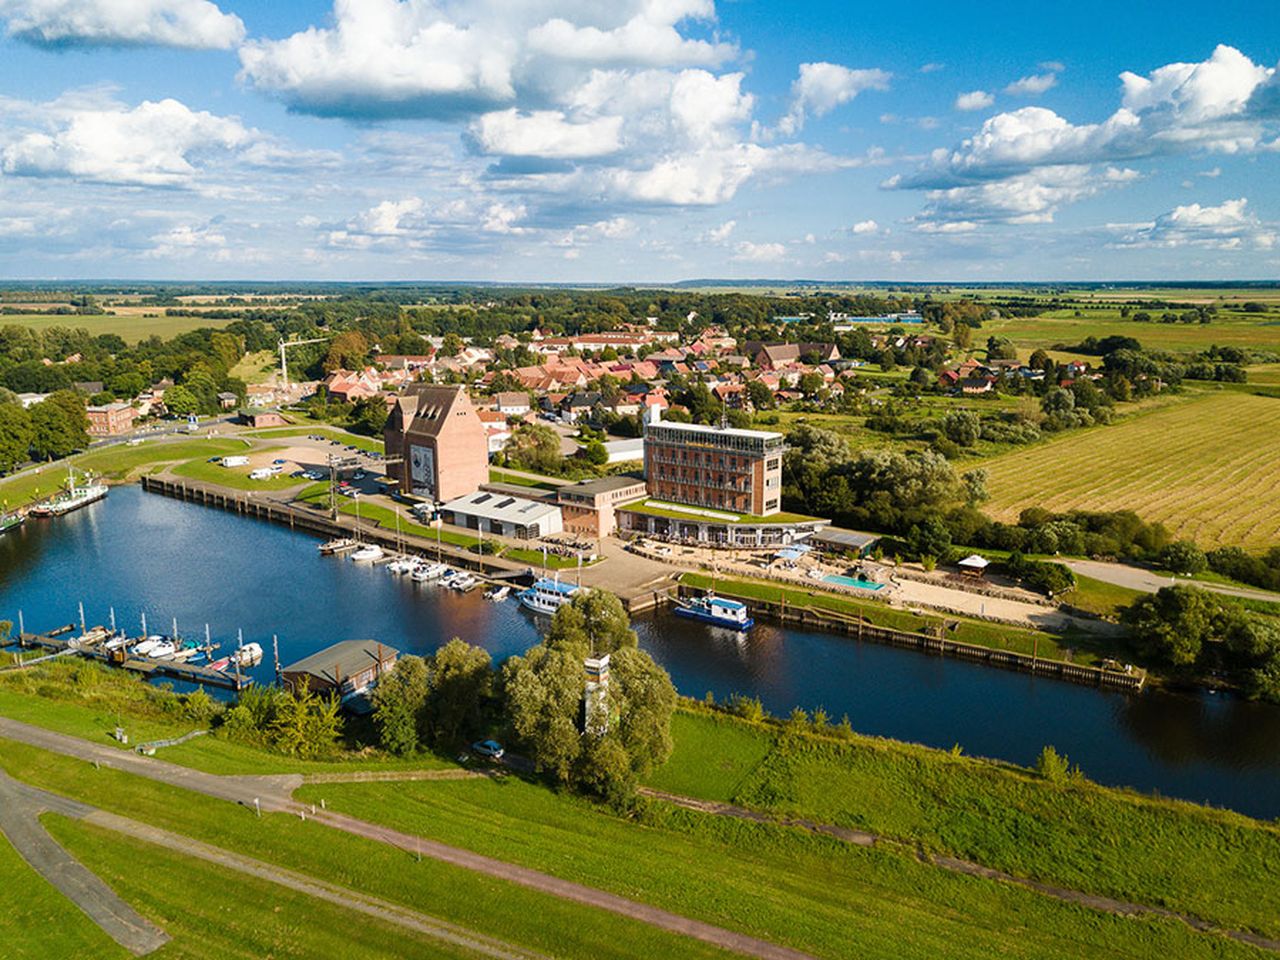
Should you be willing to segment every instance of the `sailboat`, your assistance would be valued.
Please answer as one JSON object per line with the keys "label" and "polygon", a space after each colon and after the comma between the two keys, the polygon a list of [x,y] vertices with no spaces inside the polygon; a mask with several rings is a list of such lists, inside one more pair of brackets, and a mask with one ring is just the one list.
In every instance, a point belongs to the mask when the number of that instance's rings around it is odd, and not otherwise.
{"label": "sailboat", "polygon": [[69,465],[67,485],[63,491],[50,499],[32,507],[29,513],[38,517],[53,517],[60,516],[107,497],[108,489],[106,484],[90,482],[82,486],[77,486],[74,467]]}
{"label": "sailboat", "polygon": [[381,547],[375,544],[365,544],[360,539],[359,494],[355,498],[356,522],[355,538],[358,545],[356,550],[351,555],[351,560],[357,562],[371,562],[379,559],[384,555]]}

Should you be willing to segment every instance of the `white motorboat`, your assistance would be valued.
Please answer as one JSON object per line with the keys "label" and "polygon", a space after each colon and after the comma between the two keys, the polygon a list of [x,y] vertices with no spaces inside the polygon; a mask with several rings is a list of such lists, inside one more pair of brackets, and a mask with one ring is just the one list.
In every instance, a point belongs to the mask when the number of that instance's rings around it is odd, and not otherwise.
{"label": "white motorboat", "polygon": [[532,586],[519,593],[518,597],[522,605],[535,612],[552,615],[562,606],[571,601],[579,588],[571,584],[562,583],[557,579],[544,577],[538,579]]}
{"label": "white motorboat", "polygon": [[502,585],[493,587],[485,593],[485,599],[497,602],[505,601],[511,592],[511,587],[508,585]]}
{"label": "white motorboat", "polygon": [[420,565],[412,574],[413,579],[417,582],[430,582],[440,579],[448,571],[448,567],[440,562],[427,565]]}
{"label": "white motorboat", "polygon": [[146,655],[153,659],[173,659],[177,650],[177,645],[173,640],[167,637],[162,637],[149,650]]}
{"label": "white motorboat", "polygon": [[461,572],[448,568],[446,568],[439,581],[444,586],[449,586],[453,580],[462,575]]}
{"label": "white motorboat", "polygon": [[401,575],[412,572],[417,565],[418,562],[416,558],[406,556],[402,556],[390,561],[387,565],[388,572],[394,575]]}
{"label": "white motorboat", "polygon": [[466,592],[475,586],[478,582],[477,578],[469,574],[464,573],[454,578],[449,585],[451,588],[460,592]]}
{"label": "white motorboat", "polygon": [[151,656],[154,649],[160,644],[168,639],[161,635],[150,635],[142,638],[133,643],[130,652],[138,656]]}
{"label": "white motorboat", "polygon": [[241,667],[249,667],[260,663],[263,657],[263,648],[256,642],[251,642],[238,647],[231,655],[232,664],[238,663]]}
{"label": "white motorboat", "polygon": [[367,544],[359,547],[351,554],[351,560],[357,562],[372,562],[382,558],[383,554],[382,548],[375,544]]}

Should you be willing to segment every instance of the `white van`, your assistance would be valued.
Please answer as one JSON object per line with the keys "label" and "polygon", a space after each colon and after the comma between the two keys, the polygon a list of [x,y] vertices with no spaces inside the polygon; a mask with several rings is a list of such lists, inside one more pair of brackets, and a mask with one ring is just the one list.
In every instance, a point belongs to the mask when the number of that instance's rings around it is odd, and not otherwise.
{"label": "white van", "polygon": [[274,476],[274,471],[269,467],[263,467],[252,470],[249,474],[249,478],[253,480],[264,480]]}
{"label": "white van", "polygon": [[231,456],[224,456],[220,461],[222,466],[227,467],[237,467],[247,465],[249,457],[240,455],[233,455]]}

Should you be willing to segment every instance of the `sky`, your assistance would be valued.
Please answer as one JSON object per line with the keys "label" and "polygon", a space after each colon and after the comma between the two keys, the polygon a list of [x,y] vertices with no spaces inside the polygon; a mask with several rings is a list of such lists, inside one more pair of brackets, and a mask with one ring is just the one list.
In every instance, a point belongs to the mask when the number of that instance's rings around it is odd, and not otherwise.
{"label": "sky", "polygon": [[0,0],[0,278],[403,280],[618,283],[700,278],[936,281],[1269,279],[1280,277],[1280,24],[1272,1],[1156,4],[897,3],[743,0]]}

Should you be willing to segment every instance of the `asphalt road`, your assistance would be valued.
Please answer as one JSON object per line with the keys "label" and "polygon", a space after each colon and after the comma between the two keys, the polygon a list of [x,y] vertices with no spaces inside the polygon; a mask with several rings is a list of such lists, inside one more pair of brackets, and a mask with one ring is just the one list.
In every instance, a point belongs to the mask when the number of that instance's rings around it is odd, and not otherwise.
{"label": "asphalt road", "polygon": [[1118,586],[1149,593],[1157,592],[1161,588],[1176,584],[1196,586],[1215,593],[1248,599],[1280,603],[1280,594],[1258,589],[1232,586],[1172,577],[1171,575],[1132,565],[1100,561],[1063,559],[1062,563],[1078,574]]}

